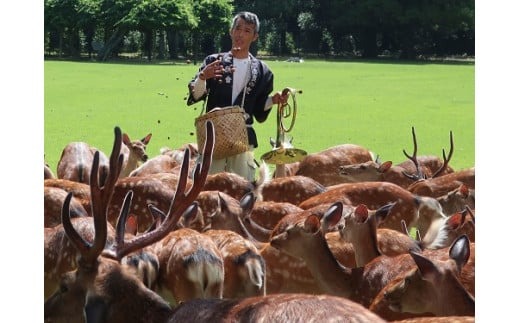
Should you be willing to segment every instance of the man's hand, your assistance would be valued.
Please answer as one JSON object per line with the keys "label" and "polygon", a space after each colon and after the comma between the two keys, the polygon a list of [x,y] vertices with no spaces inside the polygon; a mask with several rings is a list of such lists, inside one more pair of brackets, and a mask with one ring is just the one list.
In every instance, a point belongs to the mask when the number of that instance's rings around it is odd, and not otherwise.
{"label": "man's hand", "polygon": [[288,96],[288,92],[277,91],[272,97],[272,100],[273,104],[283,105],[287,104]]}

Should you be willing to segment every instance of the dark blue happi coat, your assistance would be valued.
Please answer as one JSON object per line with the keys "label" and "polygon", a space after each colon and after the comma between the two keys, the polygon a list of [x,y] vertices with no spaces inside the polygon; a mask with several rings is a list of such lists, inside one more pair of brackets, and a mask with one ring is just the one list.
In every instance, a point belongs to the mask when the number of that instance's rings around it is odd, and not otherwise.
{"label": "dark blue happi coat", "polygon": [[[249,54],[249,57],[251,61],[250,70],[247,75],[248,81],[245,87],[236,98],[235,102],[231,102],[233,86],[233,74],[230,69],[233,64],[233,57],[230,52],[208,55],[198,70],[199,72],[203,70],[205,66],[220,58],[225,71],[221,79],[213,78],[206,80],[206,93],[201,97],[195,100],[190,89],[187,104],[191,105],[201,100],[206,100],[206,113],[217,107],[224,107],[232,105],[242,105],[242,101],[243,91],[246,91],[245,99],[243,108],[248,115],[246,121],[248,133],[249,144],[258,147],[256,133],[252,127],[253,121],[253,116],[260,123],[266,120],[271,110],[264,111],[265,103],[273,88],[273,82],[274,76],[265,63]],[[198,75],[197,73],[190,83],[193,82]]]}

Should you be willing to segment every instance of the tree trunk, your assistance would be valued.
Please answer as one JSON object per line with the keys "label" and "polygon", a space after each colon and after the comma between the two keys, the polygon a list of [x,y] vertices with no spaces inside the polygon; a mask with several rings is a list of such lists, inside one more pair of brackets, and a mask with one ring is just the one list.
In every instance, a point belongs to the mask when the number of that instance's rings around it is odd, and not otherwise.
{"label": "tree trunk", "polygon": [[377,41],[377,32],[375,28],[371,27],[365,27],[362,31],[361,40],[363,52],[362,57],[365,58],[376,58],[378,54]]}
{"label": "tree trunk", "polygon": [[166,55],[165,56],[166,50],[165,37],[165,33],[163,29],[161,29],[158,33],[158,43],[157,58],[160,59],[164,59]]}
{"label": "tree trunk", "polygon": [[117,27],[103,47],[99,52],[98,55],[98,60],[101,61],[105,61],[111,56],[113,51],[120,43],[127,31],[126,28],[118,27]]}

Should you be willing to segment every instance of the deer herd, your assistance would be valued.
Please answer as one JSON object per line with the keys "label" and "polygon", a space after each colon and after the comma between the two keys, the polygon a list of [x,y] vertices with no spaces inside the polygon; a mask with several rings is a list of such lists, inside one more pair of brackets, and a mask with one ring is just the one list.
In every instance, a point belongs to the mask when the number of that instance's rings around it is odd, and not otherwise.
{"label": "deer herd", "polygon": [[63,150],[55,176],[49,165],[44,166],[44,322],[51,322],[463,322],[475,322],[475,168],[455,170],[448,165],[454,151],[453,136],[450,132],[450,151],[439,157],[418,155],[415,131],[412,127],[414,150],[412,156],[403,150],[407,160],[401,163],[383,162],[366,148],[352,144],[339,145],[307,156],[299,162],[277,166],[274,177],[265,163],[259,166],[259,179],[252,183],[233,173],[208,174],[214,147],[213,124],[208,121],[205,147],[187,144],[177,149],[162,148],[159,155],[149,158],[146,149],[152,135],[133,141],[118,127],[114,127],[114,141],[110,157],[84,142],[71,142]]}

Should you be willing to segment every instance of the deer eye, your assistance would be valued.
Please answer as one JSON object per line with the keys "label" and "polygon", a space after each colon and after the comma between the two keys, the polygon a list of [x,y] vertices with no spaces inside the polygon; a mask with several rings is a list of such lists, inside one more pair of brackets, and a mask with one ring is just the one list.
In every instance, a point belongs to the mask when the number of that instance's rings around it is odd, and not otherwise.
{"label": "deer eye", "polygon": [[62,293],[66,293],[69,289],[67,285],[68,284],[62,283],[60,285],[60,292]]}

